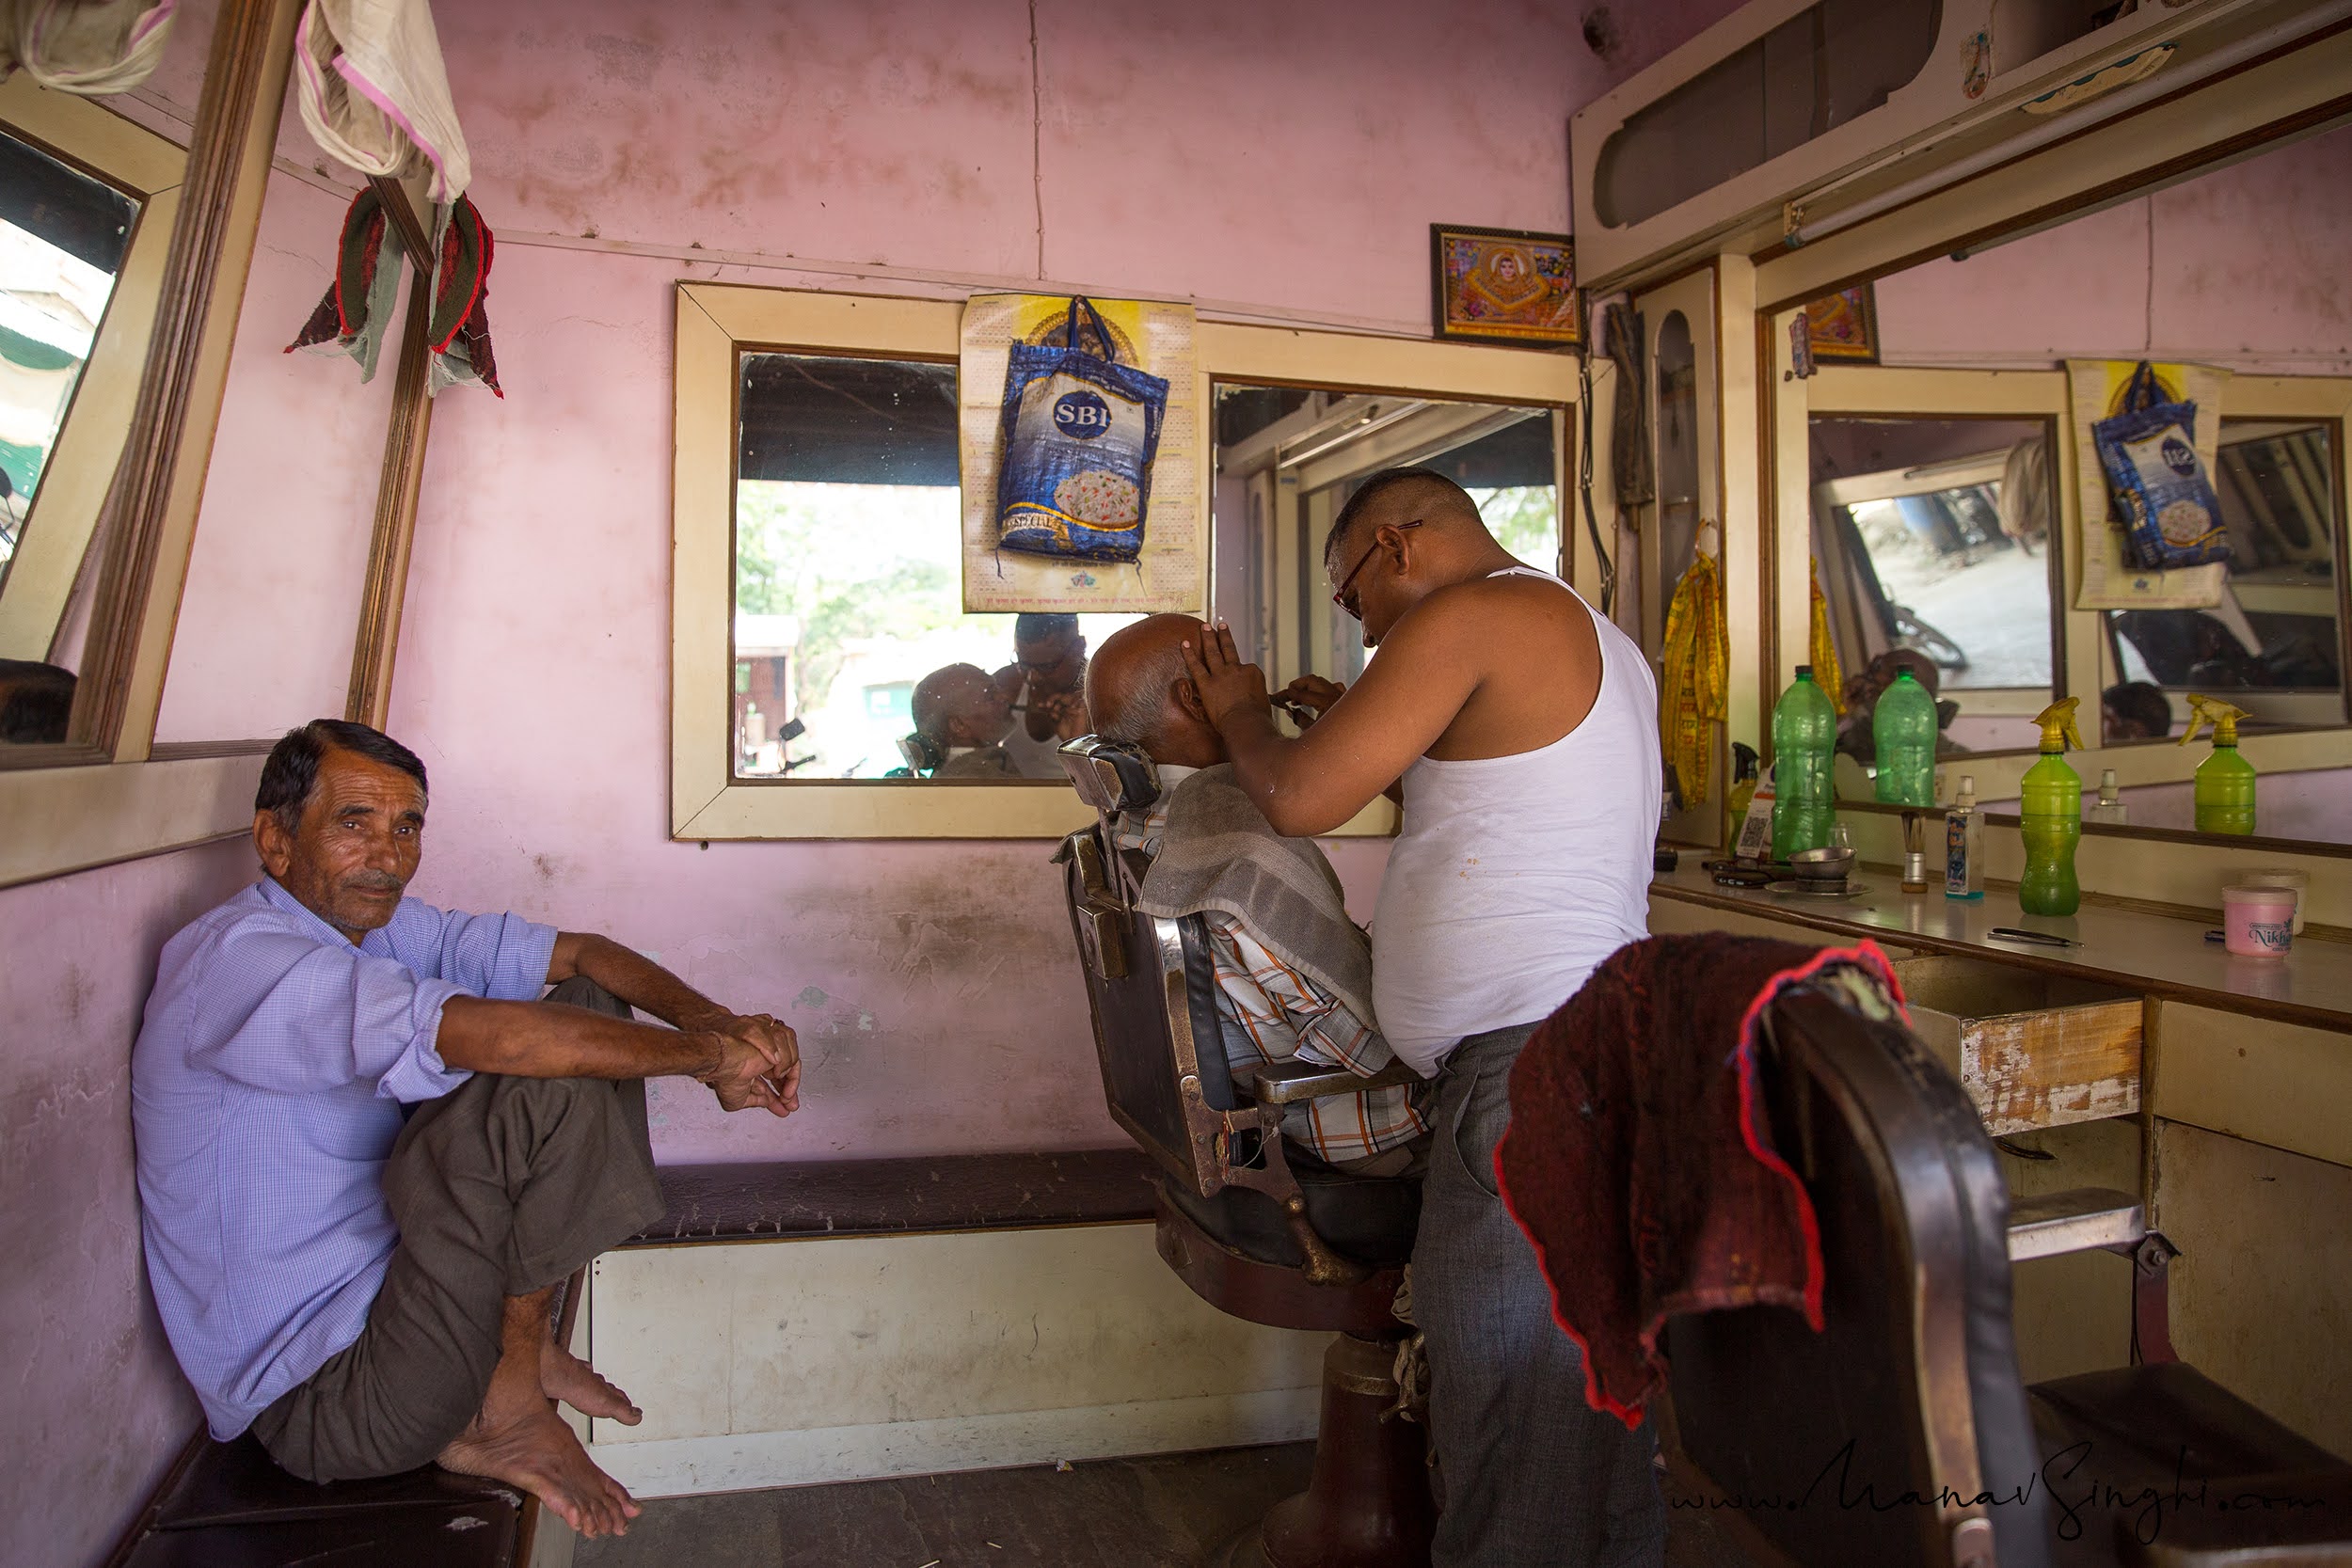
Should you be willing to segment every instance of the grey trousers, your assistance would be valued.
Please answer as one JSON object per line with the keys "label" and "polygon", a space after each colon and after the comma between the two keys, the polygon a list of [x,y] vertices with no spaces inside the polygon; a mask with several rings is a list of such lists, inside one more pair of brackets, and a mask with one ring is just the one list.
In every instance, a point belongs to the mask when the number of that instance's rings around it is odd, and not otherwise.
{"label": "grey trousers", "polygon": [[1437,1080],[1432,1149],[1412,1266],[1413,1312],[1425,1336],[1430,1372],[1430,1432],[1442,1484],[1442,1506],[1432,1553],[1433,1568],[1653,1568],[1664,1561],[1665,1514],[1651,1464],[1656,1443],[1647,1423],[1637,1433],[1585,1403],[1582,1352],[1552,1319],[1550,1295],[1535,1255],[1498,1197],[1492,1157],[1509,1120],[1507,1079],[1534,1023],[1469,1037],[1454,1050]]}
{"label": "grey trousers", "polygon": [[[260,1414],[252,1430],[278,1464],[304,1479],[322,1481],[397,1473],[428,1464],[478,1414],[501,1352],[504,1301],[551,1286],[660,1216],[664,1209],[650,1153],[642,1080],[529,1079],[478,1073],[450,1094],[421,1105],[406,1122],[383,1171],[383,1189],[401,1236],[360,1337]],[[628,1017],[630,1009],[591,982],[578,978],[556,988],[548,1000]]]}

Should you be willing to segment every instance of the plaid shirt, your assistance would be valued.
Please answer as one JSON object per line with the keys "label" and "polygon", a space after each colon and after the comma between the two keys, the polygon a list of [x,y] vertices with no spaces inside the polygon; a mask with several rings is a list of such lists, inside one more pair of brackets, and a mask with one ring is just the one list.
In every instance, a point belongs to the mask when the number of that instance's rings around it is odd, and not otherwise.
{"label": "plaid shirt", "polygon": [[[1347,1069],[1365,1077],[1380,1071],[1395,1059],[1385,1039],[1341,1000],[1282,960],[1228,913],[1202,911],[1218,988],[1217,1005],[1227,1060],[1236,1069],[1291,1058]],[[1330,1164],[1371,1157],[1423,1134],[1428,1126],[1411,1103],[1409,1085],[1316,1099],[1289,1107],[1282,1123],[1285,1135]],[[1162,794],[1139,823],[1131,813],[1117,825],[1115,838],[1120,847],[1157,853],[1165,828],[1167,802],[1177,783],[1193,769],[1161,767]]]}

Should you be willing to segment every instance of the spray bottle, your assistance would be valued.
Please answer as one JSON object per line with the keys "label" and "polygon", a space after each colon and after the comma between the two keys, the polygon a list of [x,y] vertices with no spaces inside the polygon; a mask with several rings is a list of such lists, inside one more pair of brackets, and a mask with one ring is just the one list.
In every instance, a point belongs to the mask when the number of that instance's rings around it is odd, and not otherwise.
{"label": "spray bottle", "polygon": [[2062,755],[2070,745],[2078,750],[2084,745],[2074,715],[2080,699],[2070,697],[2050,705],[2035,720],[2042,728],[2041,756],[2024,775],[2021,789],[2021,822],[2026,861],[2019,887],[2019,903],[2026,913],[2049,916],[2072,916],[2079,907],[2080,892],[2074,870],[2074,857],[2081,832],[2081,779]]}
{"label": "spray bottle", "polygon": [[2197,694],[2188,695],[2192,718],[2179,743],[2185,745],[2206,724],[2213,726],[2213,752],[2196,770],[2194,781],[2194,817],[2196,832],[2248,835],[2255,832],[2257,770],[2238,753],[2236,721],[2250,715],[2224,701]]}
{"label": "spray bottle", "polygon": [[1734,781],[1727,798],[1723,850],[1726,858],[1736,854],[1741,829],[1757,788],[1759,758],[1756,750],[1743,742],[1734,742],[1732,746]]}

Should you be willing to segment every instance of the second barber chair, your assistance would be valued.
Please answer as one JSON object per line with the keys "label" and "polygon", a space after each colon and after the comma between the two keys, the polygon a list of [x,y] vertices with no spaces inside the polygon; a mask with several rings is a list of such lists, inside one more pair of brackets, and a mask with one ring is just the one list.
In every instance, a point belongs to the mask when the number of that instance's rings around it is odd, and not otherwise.
{"label": "second barber chair", "polygon": [[1329,1332],[1312,1482],[1219,1555],[1224,1563],[1288,1568],[1418,1568],[1426,1562],[1434,1520],[1421,1426],[1401,1418],[1393,1365],[1408,1329],[1391,1312],[1419,1219],[1419,1180],[1359,1178],[1292,1159],[1279,1132],[1284,1109],[1296,1101],[1407,1081],[1401,1068],[1369,1081],[1343,1069],[1282,1062],[1240,1074],[1229,1069],[1216,1011],[1215,974],[1203,919],[1152,917],[1135,907],[1149,859],[1117,845],[1114,826],[1124,812],[1148,810],[1160,787],[1151,762],[1136,749],[1087,736],[1062,748],[1064,767],[1100,821],[1065,840],[1059,857],[1088,992],[1108,1110],[1156,1164],[1156,1243],[1162,1259],[1203,1301],[1243,1320],[1281,1328]]}

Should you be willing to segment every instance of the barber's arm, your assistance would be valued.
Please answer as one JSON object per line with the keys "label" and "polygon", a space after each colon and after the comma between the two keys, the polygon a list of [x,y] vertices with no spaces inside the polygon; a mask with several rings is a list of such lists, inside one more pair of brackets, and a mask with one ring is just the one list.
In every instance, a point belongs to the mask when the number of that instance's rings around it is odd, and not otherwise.
{"label": "barber's arm", "polygon": [[1329,832],[1379,797],[1444,731],[1477,687],[1478,673],[1449,613],[1434,598],[1400,622],[1359,680],[1302,736],[1287,738],[1275,726],[1262,671],[1240,659],[1229,628],[1212,627],[1198,647],[1185,644],[1186,666],[1207,716],[1225,738],[1238,782],[1279,832],[1295,836]]}

